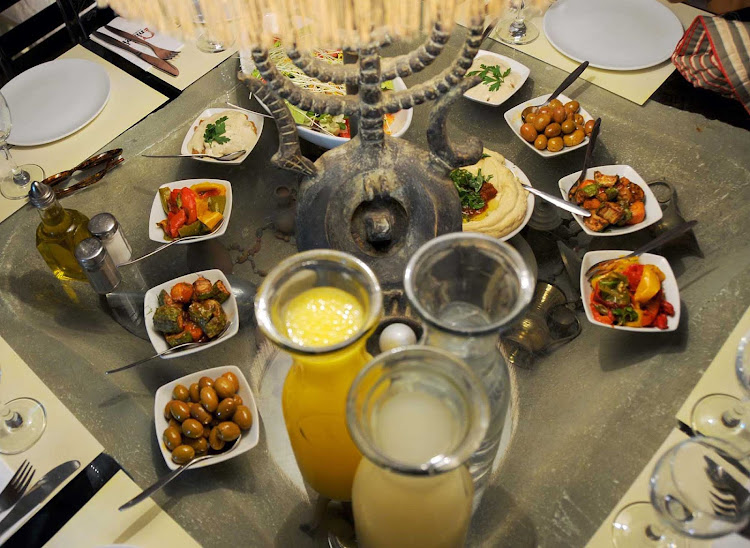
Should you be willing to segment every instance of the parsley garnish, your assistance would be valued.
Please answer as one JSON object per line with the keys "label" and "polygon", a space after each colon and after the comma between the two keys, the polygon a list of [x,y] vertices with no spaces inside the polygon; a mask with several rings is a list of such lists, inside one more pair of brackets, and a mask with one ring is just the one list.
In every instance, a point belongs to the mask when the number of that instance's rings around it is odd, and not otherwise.
{"label": "parsley garnish", "polygon": [[209,143],[213,141],[219,144],[224,144],[230,141],[230,138],[222,136],[226,130],[225,123],[228,118],[226,115],[216,120],[215,124],[208,124],[203,137],[205,143]]}
{"label": "parsley garnish", "polygon": [[490,86],[488,91],[492,92],[497,91],[503,83],[505,78],[510,74],[512,68],[508,68],[505,72],[501,72],[499,65],[490,65],[480,64],[482,71],[474,71],[467,73],[467,76],[479,75],[482,79],[482,83]]}
{"label": "parsley garnish", "polygon": [[479,192],[483,184],[491,179],[492,175],[484,177],[480,168],[475,176],[467,170],[458,168],[452,171],[450,176],[458,192],[462,208],[468,208],[474,210],[479,210],[486,206]]}

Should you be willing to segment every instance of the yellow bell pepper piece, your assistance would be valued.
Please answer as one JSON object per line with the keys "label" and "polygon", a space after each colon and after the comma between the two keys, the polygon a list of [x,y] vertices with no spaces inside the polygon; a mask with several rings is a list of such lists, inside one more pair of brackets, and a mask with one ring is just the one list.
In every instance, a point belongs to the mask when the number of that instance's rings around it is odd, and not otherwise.
{"label": "yellow bell pepper piece", "polygon": [[661,282],[664,278],[664,274],[655,265],[644,265],[643,273],[634,295],[633,300],[640,303],[645,303],[652,299],[661,289]]}
{"label": "yellow bell pepper piece", "polygon": [[213,230],[218,223],[223,217],[221,213],[208,210],[205,213],[197,215],[200,222],[207,226],[209,230]]}
{"label": "yellow bell pepper piece", "polygon": [[226,190],[225,186],[217,183],[204,182],[202,183],[195,184],[190,187],[196,193],[209,191],[212,190],[217,190],[219,195],[226,195]]}

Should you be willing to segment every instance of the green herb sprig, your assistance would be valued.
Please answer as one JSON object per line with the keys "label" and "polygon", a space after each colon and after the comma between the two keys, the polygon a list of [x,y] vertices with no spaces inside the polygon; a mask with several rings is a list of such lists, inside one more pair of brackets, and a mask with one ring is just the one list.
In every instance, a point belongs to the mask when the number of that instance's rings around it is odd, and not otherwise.
{"label": "green herb sprig", "polygon": [[216,120],[215,124],[208,124],[205,130],[203,138],[205,143],[215,142],[219,144],[224,144],[230,141],[231,139],[222,135],[226,132],[225,122],[229,119],[226,115]]}
{"label": "green herb sprig", "polygon": [[501,72],[500,65],[489,65],[481,64],[480,66],[481,70],[473,71],[467,73],[467,76],[479,75],[482,79],[482,83],[489,86],[489,91],[492,92],[499,90],[505,79],[511,72],[511,68],[508,68],[505,72]]}
{"label": "green herb sprig", "polygon": [[467,170],[458,168],[452,171],[450,176],[458,192],[462,208],[467,208],[475,210],[482,209],[486,204],[479,193],[484,183],[489,181],[493,175],[486,176],[482,174],[481,169],[478,170],[476,176]]}

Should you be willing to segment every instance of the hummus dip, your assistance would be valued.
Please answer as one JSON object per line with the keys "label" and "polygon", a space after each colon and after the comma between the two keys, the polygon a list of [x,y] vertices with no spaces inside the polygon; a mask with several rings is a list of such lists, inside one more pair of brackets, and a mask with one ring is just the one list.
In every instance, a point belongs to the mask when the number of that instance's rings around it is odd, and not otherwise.
{"label": "hummus dip", "polygon": [[[464,95],[485,102],[495,105],[500,104],[510,97],[514,93],[519,84],[521,77],[518,73],[512,70],[504,79],[498,90],[490,91],[491,85],[481,82],[477,85],[466,92]],[[505,73],[509,67],[495,57],[484,55],[475,58],[471,67],[468,72],[477,71],[481,71],[481,65],[492,66],[497,65],[501,73]]]}
{"label": "hummus dip", "polygon": [[487,181],[497,189],[497,195],[490,199],[485,210],[463,222],[463,230],[482,233],[498,238],[507,235],[520,226],[526,215],[528,203],[528,192],[523,189],[519,180],[505,165],[505,158],[498,153],[484,148],[485,157],[474,165],[463,168],[475,175],[481,169],[483,175],[492,177]]}
{"label": "hummus dip", "polygon": [[[220,156],[241,150],[251,150],[258,139],[257,129],[254,123],[250,121],[245,113],[234,110],[226,110],[200,120],[195,127],[195,131],[188,144],[188,148],[192,154],[209,154],[215,156]],[[208,125],[213,124],[222,117],[228,118],[224,123],[225,131],[219,135],[230,140],[221,144],[213,140],[207,144],[204,140],[204,134]]]}

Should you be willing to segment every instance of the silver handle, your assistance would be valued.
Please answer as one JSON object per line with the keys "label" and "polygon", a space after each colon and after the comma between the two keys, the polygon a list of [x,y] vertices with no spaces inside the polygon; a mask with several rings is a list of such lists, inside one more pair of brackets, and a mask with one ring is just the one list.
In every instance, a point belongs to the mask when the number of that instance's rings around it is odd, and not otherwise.
{"label": "silver handle", "polygon": [[182,239],[175,239],[171,241],[142,256],[127,262],[117,265],[119,269],[119,267],[127,266],[136,263],[157,253],[178,242]]}
{"label": "silver handle", "polygon": [[160,356],[171,352],[175,347],[174,347],[146,358],[115,369],[109,370],[104,373],[107,375],[125,370],[136,366],[154,359]]}
{"label": "silver handle", "polygon": [[164,476],[141,493],[126,503],[119,507],[119,511],[125,510],[141,502],[166,485],[191,466],[200,461],[211,457],[207,455],[207,456],[196,458],[183,465]]}
{"label": "silver handle", "polygon": [[158,155],[142,154],[143,157],[158,158],[171,158],[196,157],[200,158],[201,157],[208,157],[218,159],[219,157],[213,155],[207,154],[188,154],[166,155]]}
{"label": "silver handle", "polygon": [[526,190],[539,197],[571,213],[585,217],[591,216],[591,212],[577,205],[567,201],[561,198],[545,192],[527,185],[522,185]]}

